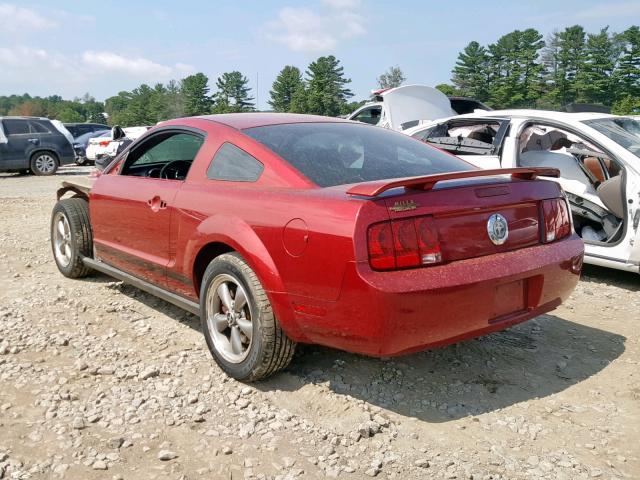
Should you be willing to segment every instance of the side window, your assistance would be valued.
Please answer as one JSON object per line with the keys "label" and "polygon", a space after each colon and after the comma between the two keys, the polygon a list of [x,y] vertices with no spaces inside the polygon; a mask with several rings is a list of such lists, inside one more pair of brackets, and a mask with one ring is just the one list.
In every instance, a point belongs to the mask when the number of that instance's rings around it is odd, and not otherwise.
{"label": "side window", "polygon": [[248,153],[232,144],[228,143],[224,143],[215,154],[207,171],[207,176],[209,179],[218,180],[248,182],[256,182],[264,170],[264,165]]}
{"label": "side window", "polygon": [[376,125],[379,123],[381,114],[381,107],[370,107],[372,108],[367,108],[363,110],[351,119],[353,120],[369,124]]}
{"label": "side window", "polygon": [[31,120],[30,122],[29,120],[30,129],[31,133],[51,133],[51,130],[47,127],[45,123],[41,121]]}
{"label": "side window", "polygon": [[176,180],[184,180],[198,152],[204,141],[203,137],[198,134],[170,131],[156,134],[146,140],[141,144],[129,152],[125,163],[122,168],[121,175],[138,176]]}
{"label": "side window", "polygon": [[4,126],[5,132],[7,136],[26,134],[30,133],[29,123],[25,120],[4,120]]}

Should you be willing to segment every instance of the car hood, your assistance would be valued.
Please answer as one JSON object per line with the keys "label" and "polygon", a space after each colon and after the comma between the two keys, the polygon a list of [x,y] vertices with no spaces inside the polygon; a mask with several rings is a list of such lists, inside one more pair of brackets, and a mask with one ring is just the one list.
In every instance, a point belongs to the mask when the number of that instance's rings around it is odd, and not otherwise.
{"label": "car hood", "polygon": [[379,125],[391,129],[401,131],[422,121],[439,119],[457,114],[451,107],[450,101],[445,94],[434,88],[421,85],[409,85],[387,90],[381,94],[382,99],[385,106],[383,116]]}

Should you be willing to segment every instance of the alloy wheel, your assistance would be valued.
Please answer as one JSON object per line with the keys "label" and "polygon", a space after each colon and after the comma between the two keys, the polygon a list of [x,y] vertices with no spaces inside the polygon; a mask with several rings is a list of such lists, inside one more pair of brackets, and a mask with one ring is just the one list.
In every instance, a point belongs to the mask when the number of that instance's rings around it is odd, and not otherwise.
{"label": "alloy wheel", "polygon": [[52,173],[55,169],[56,164],[55,160],[51,155],[45,154],[41,154],[36,158],[35,163],[36,169],[40,172],[45,174]]}
{"label": "alloy wheel", "polygon": [[71,234],[69,223],[66,216],[60,212],[55,215],[53,224],[54,224],[53,232],[54,252],[56,259],[61,266],[66,267],[70,264],[72,255]]}
{"label": "alloy wheel", "polygon": [[241,363],[247,356],[251,346],[254,327],[251,313],[252,307],[244,289],[237,279],[227,274],[222,274],[214,278],[207,291],[206,302],[207,327],[216,350],[227,361],[233,363]]}

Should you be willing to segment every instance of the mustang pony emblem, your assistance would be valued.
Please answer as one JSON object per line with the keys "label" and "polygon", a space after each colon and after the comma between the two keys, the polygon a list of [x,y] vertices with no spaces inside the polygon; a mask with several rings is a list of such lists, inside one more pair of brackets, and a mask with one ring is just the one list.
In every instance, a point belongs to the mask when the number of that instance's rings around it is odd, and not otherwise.
{"label": "mustang pony emblem", "polygon": [[496,245],[501,245],[507,241],[509,233],[508,228],[508,223],[504,216],[498,214],[494,214],[489,217],[487,224],[487,230],[490,240]]}
{"label": "mustang pony emblem", "polygon": [[405,211],[414,210],[418,207],[418,205],[415,201],[411,200],[404,200],[400,201],[396,201],[393,207],[390,207],[390,211],[391,210],[395,212],[401,212]]}

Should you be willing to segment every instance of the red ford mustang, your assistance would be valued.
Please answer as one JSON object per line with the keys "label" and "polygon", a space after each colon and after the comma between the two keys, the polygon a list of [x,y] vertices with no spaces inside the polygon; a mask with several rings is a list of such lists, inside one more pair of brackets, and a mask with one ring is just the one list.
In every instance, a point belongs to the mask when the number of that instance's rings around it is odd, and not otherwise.
{"label": "red ford mustang", "polygon": [[[286,367],[298,342],[320,344],[374,356],[398,355],[465,339],[505,328],[556,308],[576,286],[582,264],[583,244],[573,232],[567,204],[557,183],[536,179],[538,175],[558,175],[549,169],[478,170],[460,159],[396,132],[352,122],[314,116],[254,113],[185,118],[162,123],[137,140],[98,177],[63,184],[52,217],[51,234],[54,257],[60,271],[68,277],[80,277],[95,269],[130,283],[201,316],[206,341],[215,360],[228,375],[243,380],[257,380]],[[73,198],[60,199],[71,191]]]}

